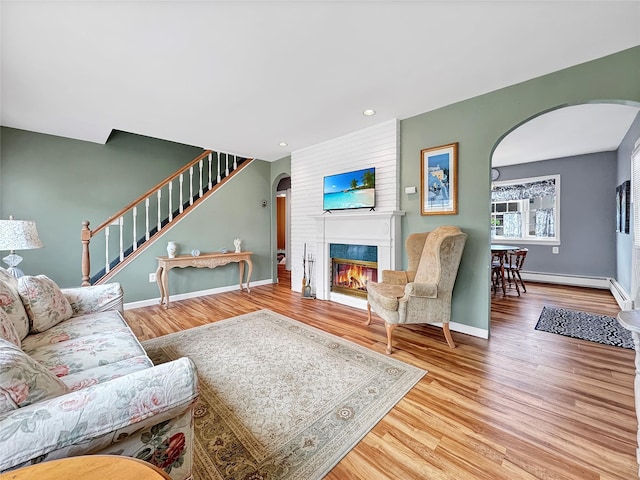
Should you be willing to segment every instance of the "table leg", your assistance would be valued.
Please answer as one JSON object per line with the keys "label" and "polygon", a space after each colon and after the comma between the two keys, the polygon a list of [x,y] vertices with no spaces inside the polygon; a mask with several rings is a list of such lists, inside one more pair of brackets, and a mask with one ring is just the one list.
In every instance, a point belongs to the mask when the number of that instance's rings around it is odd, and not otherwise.
{"label": "table leg", "polygon": [[244,291],[243,290],[244,267],[244,262],[242,260],[238,262],[239,270],[239,282],[240,292]]}
{"label": "table leg", "polygon": [[161,274],[161,281],[165,303],[165,309],[169,309],[169,301],[170,303],[169,296],[170,298],[169,289],[168,276],[169,270],[168,268],[164,268]]}
{"label": "table leg", "polygon": [[164,287],[162,283],[162,278],[163,270],[164,270],[162,266],[158,266],[157,270],[156,271],[156,282],[158,286],[160,294],[160,304],[161,306],[164,302],[165,296],[165,292]]}
{"label": "table leg", "polygon": [[246,261],[247,265],[248,265],[247,282],[246,281],[247,287],[247,292],[250,293],[250,281],[253,267],[252,262],[250,258],[249,257]]}

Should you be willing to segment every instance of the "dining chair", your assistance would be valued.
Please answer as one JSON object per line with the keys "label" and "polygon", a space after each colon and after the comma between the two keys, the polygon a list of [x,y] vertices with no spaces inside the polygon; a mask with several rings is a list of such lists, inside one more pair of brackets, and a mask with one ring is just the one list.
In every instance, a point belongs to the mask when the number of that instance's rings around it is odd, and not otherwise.
{"label": "dining chair", "polygon": [[503,280],[503,275],[504,271],[503,268],[504,262],[505,252],[491,252],[491,281],[492,285],[493,293],[497,293],[497,288],[499,287],[503,289],[503,293],[506,293],[506,287]]}
{"label": "dining chair", "polygon": [[520,248],[520,249],[507,253],[507,260],[504,266],[507,277],[510,284],[512,283],[515,285],[518,296],[520,296],[520,287],[518,281],[522,287],[522,289],[526,294],[526,287],[521,277],[520,272],[525,261],[528,252],[528,248]]}

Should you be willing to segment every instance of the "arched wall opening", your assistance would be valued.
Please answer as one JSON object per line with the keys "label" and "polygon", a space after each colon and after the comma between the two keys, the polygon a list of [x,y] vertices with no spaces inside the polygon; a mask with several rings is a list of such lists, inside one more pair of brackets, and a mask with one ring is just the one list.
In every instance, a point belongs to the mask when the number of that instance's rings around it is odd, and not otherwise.
{"label": "arched wall opening", "polygon": [[[640,103],[626,100],[602,100],[582,103],[560,105],[540,112],[517,124],[500,136],[492,148],[491,157],[492,173],[499,175],[497,180],[492,181],[492,186],[505,182],[556,174],[560,176],[559,243],[553,245],[541,243],[513,242],[529,249],[523,276],[527,280],[601,288],[610,288],[612,278],[620,283],[627,292],[631,292],[632,252],[632,234],[616,231],[616,188],[631,177],[630,160],[630,148],[640,135]],[[505,238],[495,238],[492,233],[491,243],[505,243]]]}

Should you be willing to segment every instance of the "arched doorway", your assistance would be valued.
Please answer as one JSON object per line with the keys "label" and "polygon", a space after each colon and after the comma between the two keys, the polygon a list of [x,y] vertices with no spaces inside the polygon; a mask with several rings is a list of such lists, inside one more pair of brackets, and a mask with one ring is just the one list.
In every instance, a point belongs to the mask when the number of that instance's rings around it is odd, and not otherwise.
{"label": "arched doorway", "polygon": [[[559,236],[557,243],[549,242],[528,233],[535,230],[535,217],[525,206],[521,217],[523,234],[513,238],[492,234],[491,243],[505,243],[521,245],[530,249],[523,277],[537,281],[607,288],[609,278],[617,279],[627,292],[631,292],[632,252],[632,235],[614,230],[616,211],[616,187],[631,177],[631,163],[629,146],[640,134],[640,103],[603,101],[569,106],[564,105],[537,114],[515,126],[499,139],[492,152],[492,187],[553,174],[560,175],[560,202],[557,217]],[[492,210],[496,210],[495,195],[492,195]]]}
{"label": "arched doorway", "polygon": [[275,210],[275,229],[276,231],[275,248],[276,273],[278,281],[282,281],[283,277],[290,280],[290,272],[291,268],[290,253],[291,249],[290,240],[290,226],[291,224],[290,217],[291,179],[289,175],[283,174],[276,179],[275,186],[275,196],[274,200]]}

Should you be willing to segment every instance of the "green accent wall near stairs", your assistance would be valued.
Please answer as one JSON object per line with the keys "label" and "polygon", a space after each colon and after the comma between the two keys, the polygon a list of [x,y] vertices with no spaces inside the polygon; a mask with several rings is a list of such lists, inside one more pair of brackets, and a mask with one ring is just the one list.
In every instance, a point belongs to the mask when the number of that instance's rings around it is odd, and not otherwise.
{"label": "green accent wall near stairs", "polygon": [[[80,285],[81,280],[81,254],[80,231],[82,220],[89,220],[95,228],[108,217],[203,152],[199,148],[122,132],[114,132],[105,145],[80,141],[9,128],[1,128],[2,176],[0,187],[1,217],[6,219],[12,213],[17,219],[35,219],[45,249],[20,252],[24,259],[21,266],[25,274],[45,274],[64,287]],[[182,248],[188,245],[187,238],[199,239],[187,251],[197,247],[204,252],[226,247],[233,248],[233,238],[265,238],[269,249],[269,212],[262,208],[253,197],[268,198],[269,163],[257,161],[249,167],[253,173],[243,175],[243,180],[230,182],[214,195],[216,206],[200,206],[193,214],[194,219],[184,219],[169,232]],[[144,264],[146,256],[166,255],[166,235],[113,279],[123,283],[126,303],[159,297],[157,286],[148,282],[148,273],[155,272],[156,266]],[[200,286],[192,290],[219,286],[219,279],[210,284],[197,278],[203,274],[193,272],[194,280],[181,280],[172,293],[181,293],[192,284]],[[249,201],[267,222],[254,219],[245,226],[242,220],[251,216],[243,213],[250,210]],[[258,260],[254,265],[253,279],[271,278],[266,267],[263,273]],[[226,269],[218,268],[212,278],[220,276]],[[95,251],[91,257],[103,259],[105,255]],[[182,277],[172,272],[171,278],[177,281]],[[94,258],[93,273],[100,269]]]}

